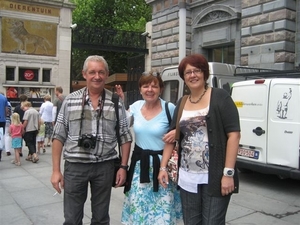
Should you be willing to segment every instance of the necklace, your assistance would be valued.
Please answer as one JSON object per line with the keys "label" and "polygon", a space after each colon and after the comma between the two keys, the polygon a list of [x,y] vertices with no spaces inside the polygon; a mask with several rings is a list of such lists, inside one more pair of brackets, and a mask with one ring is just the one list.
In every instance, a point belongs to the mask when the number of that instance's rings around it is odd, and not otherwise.
{"label": "necklace", "polygon": [[207,87],[205,87],[205,89],[201,96],[197,99],[199,100],[193,101],[192,102],[191,95],[189,95],[189,101],[193,104],[197,104],[199,101],[200,103],[200,101],[203,97],[207,90]]}

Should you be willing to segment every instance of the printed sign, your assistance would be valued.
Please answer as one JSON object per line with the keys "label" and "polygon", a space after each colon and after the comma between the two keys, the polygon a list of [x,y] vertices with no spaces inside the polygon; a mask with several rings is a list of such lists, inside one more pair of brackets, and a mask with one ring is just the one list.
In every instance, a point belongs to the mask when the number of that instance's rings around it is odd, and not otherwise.
{"label": "printed sign", "polygon": [[53,23],[26,20],[22,20],[15,18],[8,18],[2,17],[2,52],[9,53],[22,54],[33,55],[56,56],[57,27],[57,24]]}
{"label": "printed sign", "polygon": [[25,70],[24,75],[24,77],[25,79],[30,81],[31,80],[34,78],[34,72],[31,70]]}
{"label": "printed sign", "polygon": [[58,17],[60,16],[60,10],[56,8],[49,7],[37,5],[32,5],[19,2],[15,2],[11,1],[1,0],[0,3],[0,9],[13,11],[17,12],[35,14],[44,15]]}

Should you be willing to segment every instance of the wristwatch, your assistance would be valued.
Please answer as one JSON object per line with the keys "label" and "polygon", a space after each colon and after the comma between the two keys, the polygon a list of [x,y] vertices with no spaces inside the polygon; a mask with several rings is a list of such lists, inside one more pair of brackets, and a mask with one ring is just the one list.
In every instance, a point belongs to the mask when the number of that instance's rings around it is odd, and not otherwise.
{"label": "wristwatch", "polygon": [[229,177],[233,177],[235,172],[235,170],[231,168],[227,168],[225,167],[223,171],[223,175]]}
{"label": "wristwatch", "polygon": [[120,168],[126,170],[127,171],[129,167],[128,165],[124,166],[126,165],[120,165]]}

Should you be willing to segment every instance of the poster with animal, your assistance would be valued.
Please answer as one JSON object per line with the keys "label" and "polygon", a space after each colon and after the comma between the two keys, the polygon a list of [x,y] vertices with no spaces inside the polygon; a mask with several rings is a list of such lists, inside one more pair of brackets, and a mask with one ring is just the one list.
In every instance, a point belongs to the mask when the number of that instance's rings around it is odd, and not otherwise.
{"label": "poster with animal", "polygon": [[57,24],[37,21],[25,20],[14,18],[10,18],[2,17],[2,52],[10,53],[23,54],[35,55],[56,56],[57,30]]}

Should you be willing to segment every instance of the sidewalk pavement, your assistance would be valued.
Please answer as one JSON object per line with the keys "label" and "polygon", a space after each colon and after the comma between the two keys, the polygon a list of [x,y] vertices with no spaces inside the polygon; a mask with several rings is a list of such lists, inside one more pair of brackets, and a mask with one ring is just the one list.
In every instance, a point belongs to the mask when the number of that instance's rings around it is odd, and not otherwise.
{"label": "sidewalk pavement", "polygon": [[[63,213],[63,196],[58,194],[53,196],[56,191],[53,188],[50,180],[52,169],[51,147],[46,147],[46,154],[41,153],[39,156],[39,160],[36,164],[25,160],[28,153],[27,147],[23,147],[23,157],[21,157],[21,166],[16,166],[10,162],[14,159],[14,153],[10,156],[6,156],[5,152],[2,151],[2,159],[0,163],[0,225],[56,225],[63,224],[64,220]],[[120,220],[123,201],[123,195],[122,188],[117,189],[113,188],[112,193],[110,209],[111,225],[121,225]],[[90,224],[91,215],[90,196],[88,196],[85,206],[83,224]]]}
{"label": "sidewalk pavement", "polygon": [[[14,153],[10,156],[6,156],[5,152],[2,152],[2,160],[0,163],[0,225],[57,225],[62,224],[64,220],[63,213],[63,196],[58,194],[54,196],[55,191],[50,182],[50,178],[52,171],[51,147],[46,147],[46,154],[40,154],[38,163],[29,162],[25,160],[28,151],[26,147],[23,148],[23,156],[21,159],[21,166],[16,166],[10,162],[14,159]],[[283,218],[275,217],[284,211],[295,211],[299,201],[300,197],[295,198],[289,194],[285,194],[277,195],[278,190],[263,190],[265,196],[258,196],[258,188],[248,182],[245,178],[241,177],[242,182],[246,183],[238,195],[233,195],[227,214],[227,225],[291,225],[300,224],[300,219],[298,214],[287,214]],[[112,192],[110,208],[111,225],[121,225],[120,220],[123,201],[123,188],[113,189]],[[91,214],[90,197],[88,196],[85,208],[83,223],[90,224]],[[265,197],[271,194],[271,198]],[[272,214],[276,216],[269,216]]]}

